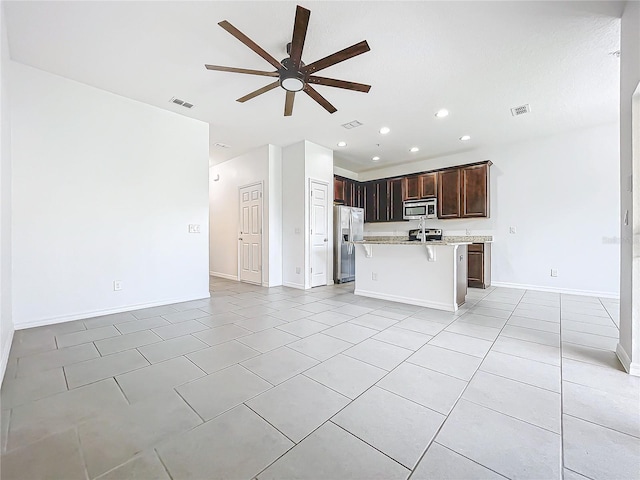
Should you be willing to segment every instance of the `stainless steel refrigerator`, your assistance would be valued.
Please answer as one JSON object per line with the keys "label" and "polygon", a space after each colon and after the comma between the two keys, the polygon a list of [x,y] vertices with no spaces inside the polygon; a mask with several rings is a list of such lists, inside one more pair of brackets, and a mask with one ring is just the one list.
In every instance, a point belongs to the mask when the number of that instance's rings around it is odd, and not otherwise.
{"label": "stainless steel refrigerator", "polygon": [[363,240],[364,218],[364,211],[362,208],[342,206],[334,206],[334,282],[339,283],[349,282],[355,280],[355,245],[350,242]]}

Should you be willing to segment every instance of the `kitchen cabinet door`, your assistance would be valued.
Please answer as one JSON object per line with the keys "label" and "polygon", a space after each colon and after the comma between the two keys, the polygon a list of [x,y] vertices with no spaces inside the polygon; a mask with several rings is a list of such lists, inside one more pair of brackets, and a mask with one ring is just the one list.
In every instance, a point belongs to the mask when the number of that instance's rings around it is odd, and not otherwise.
{"label": "kitchen cabinet door", "polygon": [[438,172],[437,184],[438,192],[437,198],[438,218],[456,218],[460,217],[461,208],[460,179],[460,169],[455,168]]}
{"label": "kitchen cabinet door", "polygon": [[399,178],[399,179],[388,180],[389,190],[389,216],[388,221],[396,222],[399,221],[403,221],[403,179]]}
{"label": "kitchen cabinet door", "polygon": [[345,179],[344,182],[344,202],[346,206],[354,206],[353,201],[353,197],[354,181],[350,179]]}
{"label": "kitchen cabinet door", "polygon": [[432,198],[437,196],[437,182],[438,176],[436,171],[432,173],[424,174],[419,177],[420,194],[420,198]]}
{"label": "kitchen cabinet door", "polygon": [[468,287],[485,289],[491,285],[491,243],[475,243],[468,246],[468,271],[467,275],[468,283]]}
{"label": "kitchen cabinet door", "polygon": [[378,186],[377,213],[377,222],[385,222],[389,220],[390,213],[389,212],[390,207],[389,190],[389,180],[383,180],[376,182]]}
{"label": "kitchen cabinet door", "polygon": [[378,186],[377,182],[368,182],[363,185],[364,195],[365,222],[369,223],[377,221],[377,215],[378,207],[377,203],[378,195]]}
{"label": "kitchen cabinet door", "polygon": [[404,186],[403,193],[403,200],[417,200],[421,198],[420,183],[420,176],[415,175],[405,177],[403,182]]}
{"label": "kitchen cabinet door", "polygon": [[334,176],[334,203],[345,204],[345,178]]}
{"label": "kitchen cabinet door", "polygon": [[488,174],[489,164],[484,164],[461,168],[461,191],[462,195],[461,204],[462,209],[461,214],[462,217],[489,217],[488,186]]}

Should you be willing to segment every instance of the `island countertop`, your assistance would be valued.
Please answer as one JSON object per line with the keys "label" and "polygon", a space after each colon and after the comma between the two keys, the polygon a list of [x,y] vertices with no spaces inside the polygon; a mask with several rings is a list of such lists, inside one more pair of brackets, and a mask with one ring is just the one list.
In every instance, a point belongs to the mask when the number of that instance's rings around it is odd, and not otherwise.
{"label": "island countertop", "polygon": [[376,244],[399,245],[420,245],[424,244],[429,245],[453,245],[477,243],[482,243],[493,242],[493,236],[444,236],[442,241],[429,241],[425,242],[417,241],[409,241],[408,237],[398,236],[381,236],[375,237],[365,237],[363,241],[357,241],[352,243],[359,244]]}

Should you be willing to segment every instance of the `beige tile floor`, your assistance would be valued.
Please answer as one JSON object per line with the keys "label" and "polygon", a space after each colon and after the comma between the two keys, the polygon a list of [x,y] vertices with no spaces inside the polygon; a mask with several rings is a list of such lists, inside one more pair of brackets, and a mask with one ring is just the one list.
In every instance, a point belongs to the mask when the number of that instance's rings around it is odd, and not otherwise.
{"label": "beige tile floor", "polygon": [[469,291],[466,305],[457,314],[354,296],[352,283],[303,291],[280,287],[270,289],[211,278],[211,299],[146,309],[16,332],[1,393],[1,479],[261,479],[473,479],[523,478],[536,479],[631,479],[640,477],[640,379],[625,375],[614,353],[617,340],[617,303],[612,300],[499,288]]}

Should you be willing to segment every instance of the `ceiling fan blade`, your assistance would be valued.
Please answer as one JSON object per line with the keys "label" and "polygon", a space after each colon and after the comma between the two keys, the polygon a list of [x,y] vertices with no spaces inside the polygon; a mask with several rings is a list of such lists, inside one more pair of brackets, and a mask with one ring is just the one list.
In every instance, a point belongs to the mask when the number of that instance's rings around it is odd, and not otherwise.
{"label": "ceiling fan blade", "polygon": [[279,76],[278,72],[270,72],[239,68],[211,65],[206,64],[205,67],[209,70],[230,72],[247,74],[264,76],[275,77]]}
{"label": "ceiling fan blade", "polygon": [[290,53],[290,58],[295,69],[298,69],[300,65],[302,52],[305,40],[310,16],[310,11],[300,6],[297,6]]}
{"label": "ceiling fan blade", "polygon": [[277,81],[270,84],[268,85],[248,94],[236,100],[237,101],[243,103],[255,97],[271,90],[279,86],[279,81]]}
{"label": "ceiling fan blade", "polygon": [[306,66],[301,69],[305,74],[312,74],[318,71],[351,58],[358,55],[368,52],[371,49],[366,41],[361,42],[353,45],[333,54],[323,58]]}
{"label": "ceiling fan blade", "polygon": [[310,76],[307,81],[310,83],[334,87],[357,91],[366,93],[370,91],[371,86],[369,85],[328,78],[314,76]]}
{"label": "ceiling fan blade", "polygon": [[239,40],[267,61],[277,69],[281,69],[282,67],[281,63],[273,57],[244,34],[231,24],[225,20],[218,23],[220,26]]}
{"label": "ceiling fan blade", "polygon": [[284,116],[291,116],[292,114],[295,95],[295,92],[287,91],[286,96],[284,114]]}
{"label": "ceiling fan blade", "polygon": [[318,103],[330,113],[334,113],[338,110],[331,104],[321,95],[312,87],[308,84],[306,84],[303,91]]}

